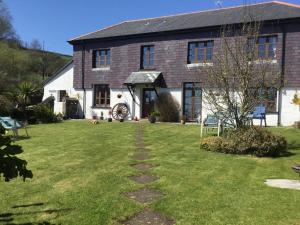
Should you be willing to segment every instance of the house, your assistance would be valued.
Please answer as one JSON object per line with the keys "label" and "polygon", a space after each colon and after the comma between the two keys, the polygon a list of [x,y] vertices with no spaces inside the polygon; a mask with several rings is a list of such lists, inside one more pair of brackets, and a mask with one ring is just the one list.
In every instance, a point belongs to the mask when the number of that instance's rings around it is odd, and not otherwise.
{"label": "house", "polygon": [[[181,114],[185,114],[190,122],[206,117],[209,112],[203,103],[202,94],[202,87],[206,80],[204,70],[204,66],[213,66],[210,62],[218,51],[220,40],[218,33],[223,24],[241,24],[245,10],[249,10],[265,22],[260,38],[262,49],[260,53],[263,57],[272,55],[272,63],[278,64],[282,74],[283,86],[275,90],[264,102],[267,109],[267,125],[291,125],[296,121],[300,120],[299,106],[292,104],[293,96],[300,92],[300,6],[282,2],[275,1],[244,6],[218,9],[147,19],[127,21],[75,38],[68,42],[74,46],[73,63],[68,65],[49,81],[45,87],[45,96],[54,95],[57,101],[61,101],[60,97],[64,90],[70,95],[79,94],[83,117],[88,118],[99,117],[102,112],[105,118],[113,106],[118,103],[126,103],[130,111],[129,119],[147,117],[154,107],[154,100],[160,93],[165,92],[172,94],[180,106]],[[59,103],[55,110],[59,111]]]}

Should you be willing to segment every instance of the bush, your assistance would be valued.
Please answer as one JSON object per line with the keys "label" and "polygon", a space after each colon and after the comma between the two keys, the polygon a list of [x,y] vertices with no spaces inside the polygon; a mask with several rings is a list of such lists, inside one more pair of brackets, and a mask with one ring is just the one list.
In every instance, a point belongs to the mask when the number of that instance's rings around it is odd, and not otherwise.
{"label": "bush", "polygon": [[0,116],[7,116],[11,115],[12,111],[14,107],[13,102],[5,96],[1,95],[0,96]]}
{"label": "bush", "polygon": [[5,129],[1,124],[0,122],[0,135],[6,134],[5,133]]}
{"label": "bush", "polygon": [[51,108],[47,105],[40,104],[40,105],[33,106],[32,109],[36,118],[38,122],[45,123],[54,123],[62,121],[62,119],[60,115],[56,115]]}
{"label": "bush", "polygon": [[156,100],[155,104],[160,114],[160,121],[165,122],[178,122],[179,120],[179,104],[170,93],[166,92],[162,92],[164,93],[160,93],[158,98]]}
{"label": "bush", "polygon": [[249,128],[239,129],[230,131],[222,137],[210,137],[203,139],[201,143],[201,147],[206,150],[211,151],[226,153],[235,154],[252,154],[260,157],[267,156],[275,157],[280,155],[287,151],[287,143],[286,139],[282,136],[274,134],[267,130],[263,128],[257,127],[251,127]]}

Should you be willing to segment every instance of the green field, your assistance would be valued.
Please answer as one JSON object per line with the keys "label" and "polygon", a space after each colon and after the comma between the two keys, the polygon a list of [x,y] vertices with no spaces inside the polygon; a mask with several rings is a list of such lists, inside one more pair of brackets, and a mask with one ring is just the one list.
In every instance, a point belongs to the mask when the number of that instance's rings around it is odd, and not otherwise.
{"label": "green field", "polygon": [[[128,191],[135,190],[143,186],[132,181],[126,177],[139,173],[129,166],[133,161],[131,157],[136,149],[136,123],[103,122],[98,125],[92,125],[87,121],[70,121],[59,124],[37,125],[29,127],[30,138],[16,142],[23,146],[24,152],[19,156],[28,161],[28,168],[33,171],[34,178],[23,183],[20,178],[7,183],[1,180],[0,191],[0,224],[37,224],[45,222],[45,224],[109,224],[113,225],[141,210],[144,206],[126,198],[121,194]],[[300,161],[300,131],[290,128],[273,128],[273,130],[286,136],[290,144],[289,151],[294,154],[288,157],[274,158],[259,158],[248,156],[225,155],[220,153],[207,152],[199,148],[199,126],[184,126],[172,124],[155,124],[143,123],[144,135],[144,141],[151,154],[151,163],[157,166],[150,171],[161,178],[149,186],[160,189],[166,194],[164,198],[152,203],[149,207],[167,215],[175,220],[179,225],[219,225],[223,224],[240,225],[300,225],[300,191],[279,189],[268,187],[263,182],[269,178],[277,178],[300,179],[289,167]]]}

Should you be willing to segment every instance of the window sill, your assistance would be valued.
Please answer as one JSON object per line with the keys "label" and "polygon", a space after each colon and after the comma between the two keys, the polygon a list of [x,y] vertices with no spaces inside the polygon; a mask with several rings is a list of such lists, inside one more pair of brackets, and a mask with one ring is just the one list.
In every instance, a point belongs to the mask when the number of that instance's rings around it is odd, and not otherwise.
{"label": "window sill", "polygon": [[257,64],[276,64],[279,62],[275,59],[261,59],[259,60],[255,60],[254,63]]}
{"label": "window sill", "polygon": [[92,71],[106,71],[110,70],[110,67],[103,67],[99,68],[93,68]]}
{"label": "window sill", "polygon": [[140,71],[152,71],[156,70],[156,68],[140,68]]}
{"label": "window sill", "polygon": [[207,62],[205,63],[195,63],[187,64],[188,69],[189,68],[200,67],[213,66],[213,63],[211,62]]}
{"label": "window sill", "polygon": [[109,106],[102,106],[104,107],[98,106],[93,106],[90,108],[95,109],[111,109],[111,107]]}

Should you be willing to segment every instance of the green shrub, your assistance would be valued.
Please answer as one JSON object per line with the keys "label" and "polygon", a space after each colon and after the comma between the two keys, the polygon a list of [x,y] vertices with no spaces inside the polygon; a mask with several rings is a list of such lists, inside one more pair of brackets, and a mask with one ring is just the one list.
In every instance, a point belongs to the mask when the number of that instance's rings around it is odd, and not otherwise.
{"label": "green shrub", "polygon": [[0,122],[0,135],[6,134],[5,133],[5,129],[1,124]]}
{"label": "green shrub", "polygon": [[201,143],[201,147],[206,150],[211,151],[226,153],[235,154],[252,154],[260,157],[267,156],[275,157],[280,155],[287,151],[287,143],[286,139],[282,136],[278,135],[272,133],[266,129],[258,127],[251,127],[249,128],[239,129],[230,131],[222,137],[210,137],[203,139]]}
{"label": "green shrub", "polygon": [[40,104],[32,107],[32,109],[36,118],[38,122],[45,123],[54,123],[59,122],[62,120],[60,115],[56,115],[53,111],[52,108],[47,105]]}
{"label": "green shrub", "polygon": [[162,92],[164,93],[160,93],[158,98],[156,99],[155,104],[160,114],[160,121],[165,122],[178,122],[179,120],[179,104],[170,93],[166,92]]}
{"label": "green shrub", "polygon": [[13,103],[10,99],[3,95],[0,95],[0,116],[7,116],[11,115],[12,111],[14,107]]}

